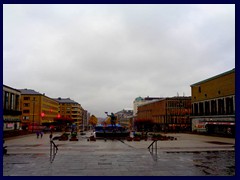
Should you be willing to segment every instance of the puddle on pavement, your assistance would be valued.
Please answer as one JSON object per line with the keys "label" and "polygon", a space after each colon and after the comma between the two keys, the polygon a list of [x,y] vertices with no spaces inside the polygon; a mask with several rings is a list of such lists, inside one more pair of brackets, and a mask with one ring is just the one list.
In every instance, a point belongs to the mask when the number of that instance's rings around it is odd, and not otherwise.
{"label": "puddle on pavement", "polygon": [[178,164],[180,163],[194,171],[198,171],[202,173],[203,175],[218,176],[234,176],[235,174],[235,151],[204,151],[202,152],[171,152],[161,153],[161,155],[158,155],[154,153],[150,153],[152,156],[153,160],[158,162],[159,163],[163,163],[170,159],[171,160],[171,164]]}
{"label": "puddle on pavement", "polygon": [[220,145],[235,145],[232,143],[228,143],[216,141],[205,141],[208,143]]}

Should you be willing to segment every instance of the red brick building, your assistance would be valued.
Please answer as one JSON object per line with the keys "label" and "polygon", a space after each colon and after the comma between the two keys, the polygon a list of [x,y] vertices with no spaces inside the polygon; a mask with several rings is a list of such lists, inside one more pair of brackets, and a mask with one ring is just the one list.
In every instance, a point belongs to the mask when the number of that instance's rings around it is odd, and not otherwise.
{"label": "red brick building", "polygon": [[[148,124],[148,129],[150,130],[165,131],[180,131],[178,130],[185,131],[190,131],[191,129],[190,112],[191,114],[191,97],[173,97],[169,98],[164,98],[157,101],[142,105],[139,106],[135,125],[136,124],[142,123],[141,127],[138,126],[137,129],[142,128],[146,130],[146,127],[144,127],[144,122]],[[153,127],[149,127],[149,124],[153,125],[151,126]]]}

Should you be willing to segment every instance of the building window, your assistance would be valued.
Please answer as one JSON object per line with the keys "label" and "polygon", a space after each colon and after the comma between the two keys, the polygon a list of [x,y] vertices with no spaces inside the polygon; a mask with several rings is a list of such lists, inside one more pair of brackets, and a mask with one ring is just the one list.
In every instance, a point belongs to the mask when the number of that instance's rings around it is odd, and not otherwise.
{"label": "building window", "polygon": [[210,108],[209,101],[206,101],[205,104],[205,115],[209,115],[210,113]]}
{"label": "building window", "polygon": [[211,103],[211,113],[212,115],[216,115],[217,111],[216,100],[212,100]]}
{"label": "building window", "polygon": [[27,110],[23,110],[23,113],[29,113],[31,111]]}
{"label": "building window", "polygon": [[14,108],[14,94],[11,93],[10,98],[10,109],[13,110]]}
{"label": "building window", "polygon": [[24,97],[24,100],[30,100],[30,97]]}
{"label": "building window", "polygon": [[24,103],[24,107],[29,107],[29,103]]}
{"label": "building window", "polygon": [[231,97],[232,98],[229,97],[227,98],[226,99],[226,114],[230,114],[228,115],[233,114],[234,114],[234,108],[233,110],[234,105],[233,102],[233,98]]}
{"label": "building window", "polygon": [[201,86],[198,87],[198,92],[201,93]]}
{"label": "building window", "polygon": [[194,105],[194,115],[198,115],[199,111],[198,113],[198,104],[196,102]]}
{"label": "building window", "polygon": [[9,93],[7,92],[5,92],[5,106],[4,104],[5,109],[9,109]]}
{"label": "building window", "polygon": [[19,110],[19,95],[16,95],[15,105],[15,109],[18,110]]}
{"label": "building window", "polygon": [[23,116],[23,120],[29,120],[29,116]]}
{"label": "building window", "polygon": [[218,99],[218,114],[223,115],[224,113],[224,100],[222,99]]}
{"label": "building window", "polygon": [[199,111],[200,115],[203,115],[204,113],[203,103],[201,103],[203,102],[199,103]]}

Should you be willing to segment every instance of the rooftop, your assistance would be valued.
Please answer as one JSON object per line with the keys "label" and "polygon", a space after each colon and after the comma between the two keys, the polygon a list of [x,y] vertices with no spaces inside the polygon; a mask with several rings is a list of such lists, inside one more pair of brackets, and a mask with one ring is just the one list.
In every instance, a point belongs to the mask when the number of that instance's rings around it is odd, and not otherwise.
{"label": "rooftop", "polygon": [[9,86],[3,84],[3,87],[11,89],[15,91],[21,92],[20,91],[20,90],[13,88]]}
{"label": "rooftop", "polygon": [[74,104],[80,104],[76,102],[75,101],[70,99],[71,98],[64,98],[58,97],[60,98],[55,98],[53,99],[59,102],[59,103],[63,103]]}
{"label": "rooftop", "polygon": [[36,90],[28,89],[19,89],[19,91],[20,91],[22,95],[45,95],[38,92],[34,91]]}
{"label": "rooftop", "polygon": [[210,81],[218,78],[224,76],[235,72],[235,68],[232,69],[232,70],[222,73],[218,75],[212,77],[204,80],[191,85],[190,84],[191,88],[193,86],[199,85],[208,81]]}

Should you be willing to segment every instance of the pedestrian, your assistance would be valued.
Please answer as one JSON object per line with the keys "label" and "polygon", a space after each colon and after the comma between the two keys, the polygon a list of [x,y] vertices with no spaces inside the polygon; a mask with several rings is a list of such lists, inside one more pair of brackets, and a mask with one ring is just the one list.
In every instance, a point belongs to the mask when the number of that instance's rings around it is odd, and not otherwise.
{"label": "pedestrian", "polygon": [[43,136],[43,131],[41,131],[40,136],[41,134],[41,139]]}
{"label": "pedestrian", "polygon": [[39,138],[39,131],[36,132],[37,138]]}
{"label": "pedestrian", "polygon": [[49,136],[50,140],[51,141],[53,137],[52,131],[51,131]]}

